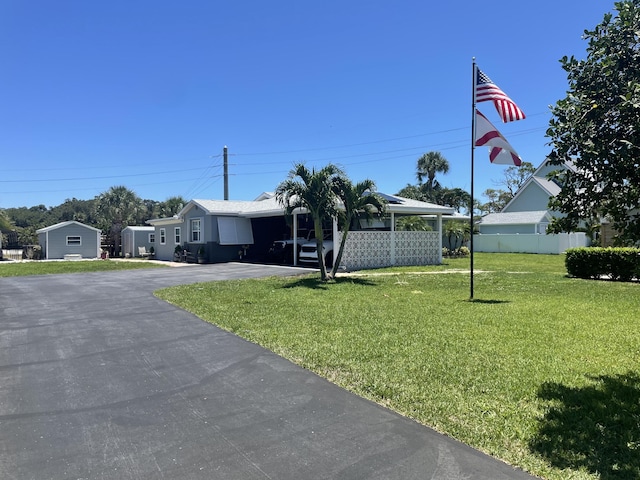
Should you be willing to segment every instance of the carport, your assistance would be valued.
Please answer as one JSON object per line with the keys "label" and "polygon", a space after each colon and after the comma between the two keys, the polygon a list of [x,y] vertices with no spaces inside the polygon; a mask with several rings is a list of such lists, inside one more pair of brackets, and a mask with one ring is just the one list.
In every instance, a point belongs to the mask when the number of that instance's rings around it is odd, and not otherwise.
{"label": "carport", "polygon": [[[452,215],[456,212],[454,208],[382,193],[377,193],[388,202],[384,217],[369,224],[363,222],[358,230],[349,230],[341,263],[343,267],[350,270],[360,268],[377,268],[398,265],[425,265],[442,263],[442,215]],[[417,216],[431,216],[435,218],[436,228],[432,231],[396,231],[396,219],[406,215]],[[338,245],[343,237],[335,218],[332,225],[334,245]],[[293,231],[298,231],[298,215],[306,214],[306,210],[295,210],[293,218]],[[337,249],[333,249],[333,260],[337,258]],[[297,254],[294,258],[294,265],[297,265]]]}
{"label": "carport", "polygon": [[[285,210],[272,193],[265,192],[252,201],[206,200],[192,200],[174,217],[151,220],[147,222],[155,227],[156,249],[156,259],[171,260],[176,247],[189,251],[192,258],[201,250],[207,255],[209,264],[244,259],[265,262],[269,248],[275,241],[290,238],[303,227],[306,231],[312,227],[305,209],[294,209],[291,225],[287,222]],[[356,231],[349,231],[342,262],[346,268],[368,268],[398,265],[415,265],[438,264],[442,262],[442,216],[455,213],[452,208],[392,195],[378,193],[387,201],[387,211],[382,219],[371,224],[361,224]],[[436,229],[429,232],[396,232],[396,219],[406,215],[430,215],[436,218]],[[334,218],[332,229],[333,237],[337,245],[342,235]],[[298,264],[297,255],[294,255],[294,265]],[[338,252],[334,249],[334,260]]]}

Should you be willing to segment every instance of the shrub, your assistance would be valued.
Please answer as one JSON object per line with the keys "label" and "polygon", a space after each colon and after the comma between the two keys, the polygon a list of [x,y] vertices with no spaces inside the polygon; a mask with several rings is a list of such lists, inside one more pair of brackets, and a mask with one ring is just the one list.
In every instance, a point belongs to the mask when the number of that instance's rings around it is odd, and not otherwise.
{"label": "shrub", "polygon": [[42,260],[42,247],[39,245],[24,245],[22,252],[22,258],[30,260]]}
{"label": "shrub", "polygon": [[461,247],[454,249],[448,249],[447,247],[443,247],[442,249],[442,253],[443,257],[462,257],[467,256],[470,254],[470,250],[465,246],[461,246]]}
{"label": "shrub", "polygon": [[567,250],[565,261],[566,268],[569,275],[580,278],[593,278],[608,277],[613,280],[626,281],[632,280],[633,278],[640,279],[640,249],[636,248],[622,247],[615,248],[591,247],[581,247]]}

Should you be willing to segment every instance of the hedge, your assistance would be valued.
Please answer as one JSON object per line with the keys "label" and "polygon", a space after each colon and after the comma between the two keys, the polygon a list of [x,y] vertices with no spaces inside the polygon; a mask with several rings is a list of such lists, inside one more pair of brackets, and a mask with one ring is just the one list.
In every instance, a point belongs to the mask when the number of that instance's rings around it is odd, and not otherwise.
{"label": "hedge", "polygon": [[604,277],[619,281],[630,281],[634,278],[640,280],[640,249],[636,248],[622,247],[619,248],[587,247],[567,249],[566,253],[565,264],[569,275],[580,278],[593,278],[595,279]]}

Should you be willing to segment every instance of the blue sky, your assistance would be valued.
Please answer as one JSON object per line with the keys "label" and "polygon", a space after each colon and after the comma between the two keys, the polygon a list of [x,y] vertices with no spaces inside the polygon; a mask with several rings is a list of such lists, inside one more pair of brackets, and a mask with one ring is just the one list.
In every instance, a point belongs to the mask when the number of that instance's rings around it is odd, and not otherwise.
{"label": "blue sky", "polygon": [[[527,120],[502,124],[490,103],[478,107],[494,123],[524,160],[539,165],[550,150],[544,134],[550,118],[549,106],[565,96],[568,82],[558,60],[566,54],[585,59],[587,45],[582,32],[599,24],[614,3],[577,0],[427,2],[415,0],[324,1],[262,0],[168,2],[155,0],[97,2],[82,0],[39,1],[3,0],[0,11],[0,208],[37,205],[56,206],[69,198],[90,199],[116,185],[125,185],[143,198],[161,201],[178,194],[186,198],[223,199],[222,150],[228,145],[230,199],[251,200],[264,191],[272,191],[297,161],[320,167],[331,162],[342,166],[353,181],[371,178],[382,192],[393,193],[415,182],[416,161],[424,152],[439,151],[450,161],[450,173],[438,177],[444,186],[471,189],[470,169],[472,60],[527,113]],[[505,167],[489,164],[485,148],[475,149],[475,196],[502,179]]]}

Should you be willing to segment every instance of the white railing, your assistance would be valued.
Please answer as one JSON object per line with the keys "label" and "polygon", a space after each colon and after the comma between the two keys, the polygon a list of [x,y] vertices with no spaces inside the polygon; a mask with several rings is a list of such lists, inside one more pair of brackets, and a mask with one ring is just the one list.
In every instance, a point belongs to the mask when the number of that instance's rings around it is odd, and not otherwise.
{"label": "white railing", "polygon": [[6,260],[22,260],[23,253],[23,249],[2,249],[3,257]]}

